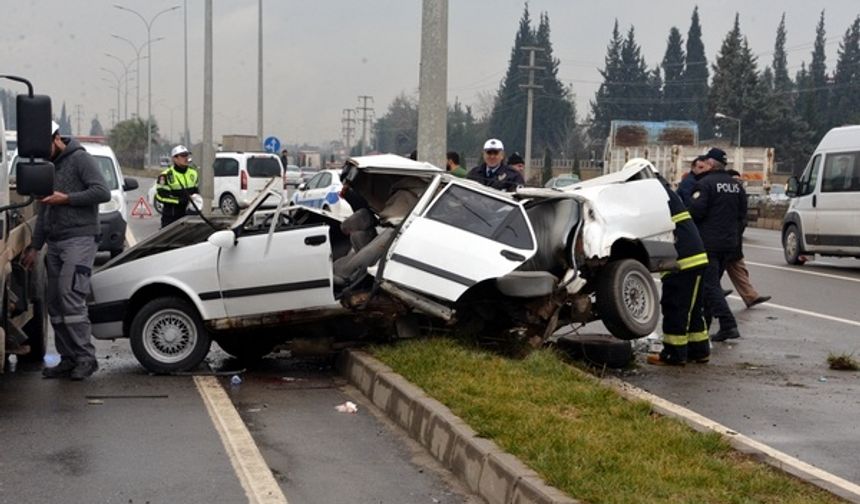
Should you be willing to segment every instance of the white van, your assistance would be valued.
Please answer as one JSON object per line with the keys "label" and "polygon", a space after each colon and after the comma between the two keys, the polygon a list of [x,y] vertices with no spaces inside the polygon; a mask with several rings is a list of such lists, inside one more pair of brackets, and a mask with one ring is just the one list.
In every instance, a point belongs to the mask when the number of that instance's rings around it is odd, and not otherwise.
{"label": "white van", "polygon": [[284,169],[278,155],[270,153],[217,152],[213,168],[214,180],[214,201],[225,215],[236,215],[241,208],[246,208],[263,189],[271,178],[276,177],[284,178]]}
{"label": "white van", "polygon": [[792,198],[782,226],[782,239],[785,259],[789,264],[798,265],[804,263],[807,255],[843,256],[860,258],[860,126],[847,126],[832,129],[826,134],[819,144],[800,178],[792,177],[789,181],[787,195]]}

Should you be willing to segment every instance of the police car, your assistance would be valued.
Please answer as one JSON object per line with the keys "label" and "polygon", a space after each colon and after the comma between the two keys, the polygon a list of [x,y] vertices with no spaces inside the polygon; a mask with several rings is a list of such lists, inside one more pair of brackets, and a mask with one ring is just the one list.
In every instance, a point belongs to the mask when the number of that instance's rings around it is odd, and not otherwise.
{"label": "police car", "polygon": [[205,221],[196,215],[177,221],[105,264],[92,277],[92,296],[89,307],[93,335],[100,339],[130,338],[134,355],[150,372],[163,373],[192,370],[205,358],[214,339],[226,352],[242,358],[267,354],[275,345],[312,339],[315,347],[333,348],[366,335],[404,331],[423,322],[534,342],[541,342],[562,325],[600,320],[618,339],[645,337],[655,329],[659,316],[659,299],[651,273],[674,266],[673,228],[664,190],[647,164],[632,164],[621,171],[564,189],[526,188],[507,194],[451,175],[430,164],[389,154],[348,159],[342,183],[365,199],[368,205],[346,218],[313,206],[288,205],[279,180],[272,180],[247,209],[234,218],[220,214]]}
{"label": "police car", "polygon": [[307,181],[298,185],[292,197],[291,204],[306,206],[323,210],[345,217],[352,213],[352,209],[346,201],[339,196],[343,185],[340,181],[340,170],[321,170]]}

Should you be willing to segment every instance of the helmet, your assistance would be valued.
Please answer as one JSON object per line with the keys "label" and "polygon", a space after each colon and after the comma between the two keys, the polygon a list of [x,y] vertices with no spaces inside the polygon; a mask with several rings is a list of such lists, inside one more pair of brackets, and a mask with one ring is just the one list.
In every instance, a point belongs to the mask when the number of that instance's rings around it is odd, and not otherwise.
{"label": "helmet", "polygon": [[190,154],[190,151],[183,145],[176,145],[171,151],[171,157],[174,157],[181,154]]}
{"label": "helmet", "polygon": [[491,138],[484,143],[483,149],[484,151],[491,150],[495,150],[504,151],[503,143],[499,139]]}

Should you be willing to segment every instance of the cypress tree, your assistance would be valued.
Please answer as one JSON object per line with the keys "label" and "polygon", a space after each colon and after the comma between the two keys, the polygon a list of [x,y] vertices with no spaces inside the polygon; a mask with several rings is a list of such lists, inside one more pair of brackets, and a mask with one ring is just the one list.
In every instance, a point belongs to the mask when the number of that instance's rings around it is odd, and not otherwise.
{"label": "cypress tree", "polygon": [[[548,13],[541,13],[539,25],[535,37],[535,45],[544,50],[536,53],[536,66],[544,67],[544,70],[536,70],[536,81],[543,88],[535,91],[534,103],[533,140],[532,152],[536,152],[546,149],[554,151],[561,150],[565,142],[565,126],[571,122],[575,122],[574,110],[571,100],[570,91],[557,77],[560,61],[554,57],[550,35],[550,27]],[[521,152],[525,152],[524,146]]]}
{"label": "cypress tree", "polygon": [[663,72],[663,111],[661,115],[663,119],[677,119],[681,120],[690,119],[688,103],[685,103],[684,73],[685,57],[683,46],[683,41],[680,31],[675,27],[671,27],[667,43],[667,47],[661,65]]}
{"label": "cypress tree", "polygon": [[641,54],[641,48],[635,40],[635,28],[631,26],[621,47],[620,78],[622,83],[621,100],[623,117],[617,117],[613,119],[649,120],[654,103],[650,88],[652,84],[647,66]]}
{"label": "cypress tree", "polygon": [[708,113],[709,78],[708,62],[702,40],[702,33],[698,13],[699,8],[695,7],[691,19],[691,24],[687,34],[685,67],[683,77],[684,99],[686,103],[685,111],[688,119],[696,121],[699,127],[700,138],[710,138],[713,133],[712,114]]}
{"label": "cypress tree", "polygon": [[794,86],[788,73],[786,53],[785,50],[786,32],[785,23],[785,14],[784,12],[778,25],[773,57],[773,86],[776,91],[783,92],[789,92]]}
{"label": "cypress tree", "polygon": [[809,66],[809,78],[806,92],[809,96],[809,102],[806,108],[807,112],[806,120],[811,126],[816,137],[823,137],[829,125],[829,116],[830,88],[827,76],[825,44],[826,46],[825,11],[822,10],[817,27],[811,62]]}
{"label": "cypress tree", "polygon": [[71,121],[66,112],[66,106],[64,101],[61,108],[61,114],[57,122],[59,126],[59,132],[63,135],[71,135],[72,133]]}
{"label": "cypress tree", "polygon": [[[751,99],[758,90],[755,62],[747,43],[742,39],[739,22],[739,17],[736,13],[733,29],[726,35],[723,41],[715,63],[713,67],[714,75],[709,97],[709,105],[708,114],[711,118],[718,112],[741,120],[742,124],[746,126],[748,131],[750,126],[748,119],[757,112],[749,109]],[[721,128],[724,132],[728,126],[734,132],[738,126],[734,123],[730,123]]]}
{"label": "cypress tree", "polygon": [[591,125],[589,129],[589,135],[594,143],[602,145],[609,133],[611,120],[620,118],[620,107],[617,101],[620,97],[622,85],[621,80],[621,48],[623,40],[620,34],[617,18],[614,24],[612,35],[605,58],[604,68],[600,71],[603,81],[591,103],[592,115]]}
{"label": "cypress tree", "polygon": [[837,61],[833,77],[833,87],[831,113],[831,125],[836,126],[860,123],[860,16],[858,16],[846,31],[839,48]]}

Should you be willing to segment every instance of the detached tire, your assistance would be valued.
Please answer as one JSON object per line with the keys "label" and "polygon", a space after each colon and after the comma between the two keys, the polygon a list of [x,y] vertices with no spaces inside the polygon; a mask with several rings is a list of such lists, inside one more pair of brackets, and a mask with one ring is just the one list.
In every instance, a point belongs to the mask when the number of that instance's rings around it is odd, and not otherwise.
{"label": "detached tire", "polygon": [[596,295],[598,312],[603,323],[614,336],[623,340],[630,340],[644,337],[656,329],[659,319],[659,296],[654,282],[649,271],[638,261],[631,259],[624,259],[608,263],[598,278]]}
{"label": "detached tire", "polygon": [[790,265],[802,265],[806,262],[802,258],[803,254],[801,236],[798,227],[794,224],[789,224],[783,234],[783,249],[785,261]]}
{"label": "detached tire", "polygon": [[135,314],[130,327],[130,342],[133,353],[142,366],[152,373],[163,374],[193,370],[201,363],[208,353],[211,343],[211,338],[203,325],[202,320],[194,306],[184,299],[173,297],[162,297],[149,301]]}
{"label": "detached tire", "polygon": [[259,360],[273,351],[276,342],[272,339],[264,335],[262,336],[250,334],[231,334],[229,335],[218,335],[215,340],[219,347],[227,353],[240,360],[246,362],[253,362]]}

